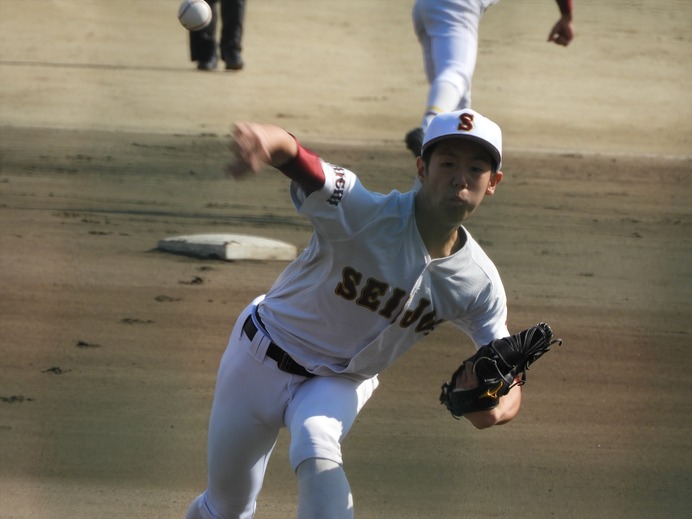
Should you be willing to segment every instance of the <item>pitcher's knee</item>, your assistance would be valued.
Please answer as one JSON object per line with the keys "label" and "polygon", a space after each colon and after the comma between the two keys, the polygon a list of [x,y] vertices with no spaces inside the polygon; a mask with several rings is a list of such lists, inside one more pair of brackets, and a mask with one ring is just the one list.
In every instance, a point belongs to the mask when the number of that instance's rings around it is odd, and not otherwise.
{"label": "pitcher's knee", "polygon": [[294,472],[303,461],[313,458],[328,460],[340,465],[343,463],[340,440],[342,429],[342,424],[338,419],[321,416],[307,418],[300,426],[291,429],[291,441],[289,451],[289,459]]}

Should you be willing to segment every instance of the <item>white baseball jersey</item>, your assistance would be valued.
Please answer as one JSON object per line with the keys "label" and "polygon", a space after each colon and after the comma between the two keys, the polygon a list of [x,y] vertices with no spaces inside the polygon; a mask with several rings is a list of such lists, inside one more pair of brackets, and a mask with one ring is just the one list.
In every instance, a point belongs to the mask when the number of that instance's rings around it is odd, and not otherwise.
{"label": "white baseball jersey", "polygon": [[314,233],[308,246],[276,281],[259,306],[259,314],[271,338],[303,366],[318,375],[340,374],[356,380],[369,378],[380,372],[443,321],[450,321],[470,336],[478,348],[496,338],[509,335],[506,325],[506,295],[497,269],[478,244],[464,228],[466,243],[457,253],[445,258],[431,259],[417,229],[414,210],[415,194],[393,191],[386,195],[366,191],[353,172],[322,162],[326,179],[323,187],[307,196],[294,181],[291,186],[291,195],[297,210],[309,218],[314,227]]}

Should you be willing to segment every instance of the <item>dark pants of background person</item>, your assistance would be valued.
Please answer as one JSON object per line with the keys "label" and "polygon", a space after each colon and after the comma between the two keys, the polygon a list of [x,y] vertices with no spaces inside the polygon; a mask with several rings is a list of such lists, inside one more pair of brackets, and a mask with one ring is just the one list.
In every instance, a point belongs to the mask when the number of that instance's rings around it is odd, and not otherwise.
{"label": "dark pants of background person", "polygon": [[221,58],[226,64],[228,68],[242,68],[242,61],[241,57],[243,26],[245,7],[245,0],[204,0],[211,6],[213,15],[211,23],[205,28],[199,31],[190,32],[190,46],[191,60],[202,63],[214,62],[218,59],[216,38],[219,15],[215,4],[220,3],[221,30],[219,46]]}

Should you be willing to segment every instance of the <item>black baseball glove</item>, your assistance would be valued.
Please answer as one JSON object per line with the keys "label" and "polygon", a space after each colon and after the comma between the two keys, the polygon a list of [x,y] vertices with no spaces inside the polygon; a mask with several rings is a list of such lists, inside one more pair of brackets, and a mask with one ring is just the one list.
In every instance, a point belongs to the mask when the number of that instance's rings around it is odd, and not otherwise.
{"label": "black baseball glove", "polygon": [[[493,341],[480,349],[454,372],[450,382],[443,384],[439,402],[445,405],[452,415],[456,418],[468,413],[493,409],[498,405],[499,398],[507,394],[513,386],[525,384],[527,367],[550,349],[553,344],[562,345],[562,339],[552,339],[552,329],[545,323],[540,323],[515,335]],[[471,389],[456,389],[456,382],[468,365],[480,382],[478,386]]]}

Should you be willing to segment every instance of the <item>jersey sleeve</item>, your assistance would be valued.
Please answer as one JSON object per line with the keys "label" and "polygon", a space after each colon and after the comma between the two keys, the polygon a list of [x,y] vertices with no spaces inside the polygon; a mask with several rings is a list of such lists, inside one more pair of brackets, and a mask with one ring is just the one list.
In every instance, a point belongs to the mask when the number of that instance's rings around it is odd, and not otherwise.
{"label": "jersey sleeve", "polygon": [[452,320],[453,324],[471,338],[478,349],[496,339],[509,336],[507,325],[508,314],[506,293],[498,271],[494,267],[485,269],[487,279],[483,289],[479,291],[473,304],[466,308],[462,315],[458,319]]}
{"label": "jersey sleeve", "polygon": [[470,336],[477,348],[481,347],[496,339],[506,337],[510,335],[507,327],[507,311],[506,298],[497,294],[488,299],[484,305],[468,316],[464,320],[464,331]]}
{"label": "jersey sleeve", "polygon": [[321,167],[324,174],[324,183],[321,188],[309,193],[298,183],[294,181],[291,185],[291,196],[298,213],[308,217],[317,233],[330,240],[344,239],[354,235],[361,231],[370,224],[377,215],[391,210],[386,200],[394,197],[368,191],[360,182],[357,176],[351,171],[336,165],[321,161]]}

